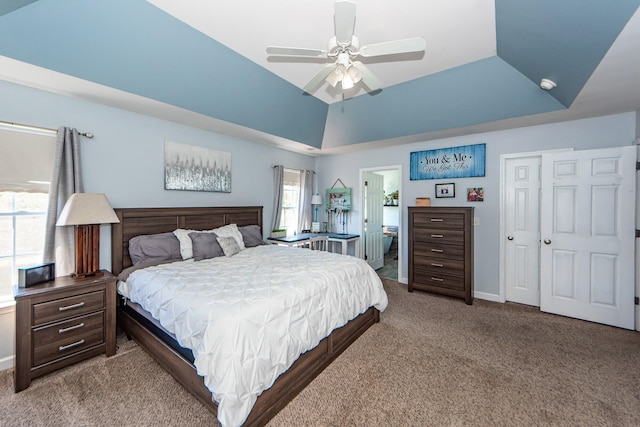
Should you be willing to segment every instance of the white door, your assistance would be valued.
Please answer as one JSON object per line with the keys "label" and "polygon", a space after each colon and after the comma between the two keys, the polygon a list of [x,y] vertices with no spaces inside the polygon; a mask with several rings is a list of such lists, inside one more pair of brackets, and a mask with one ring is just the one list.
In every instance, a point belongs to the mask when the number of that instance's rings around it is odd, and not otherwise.
{"label": "white door", "polygon": [[558,154],[542,154],[541,267],[540,285],[541,293],[541,310],[548,312],[630,329],[634,328],[634,307],[635,285],[634,281],[635,205],[635,169],[636,147],[621,147],[608,149],[577,151]]}
{"label": "white door", "polygon": [[505,163],[505,201],[504,220],[505,234],[505,266],[504,273],[506,300],[536,306],[540,306],[539,269],[540,233],[539,215],[540,209],[540,177],[541,155],[537,155],[529,157],[507,159]]}
{"label": "white door", "polygon": [[363,174],[365,193],[365,212],[364,219],[365,241],[365,258],[371,267],[376,270],[384,266],[383,233],[383,216],[384,194],[384,176],[369,172],[364,172]]}

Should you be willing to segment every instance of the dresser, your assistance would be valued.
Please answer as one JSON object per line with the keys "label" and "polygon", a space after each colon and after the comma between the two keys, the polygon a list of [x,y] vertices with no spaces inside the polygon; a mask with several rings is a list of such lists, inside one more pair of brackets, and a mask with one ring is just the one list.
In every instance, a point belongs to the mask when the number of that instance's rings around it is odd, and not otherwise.
{"label": "dresser", "polygon": [[409,272],[408,289],[410,293],[415,289],[427,291],[464,299],[467,304],[473,304],[473,207],[416,207],[408,207],[409,240],[408,245],[409,258],[408,262]]}
{"label": "dresser", "polygon": [[103,353],[110,356],[116,353],[116,278],[104,269],[101,276],[75,280],[69,276],[59,277],[54,280],[26,288],[15,288],[14,295],[16,303],[16,355],[14,375],[15,393],[29,387],[32,379],[60,368]]}

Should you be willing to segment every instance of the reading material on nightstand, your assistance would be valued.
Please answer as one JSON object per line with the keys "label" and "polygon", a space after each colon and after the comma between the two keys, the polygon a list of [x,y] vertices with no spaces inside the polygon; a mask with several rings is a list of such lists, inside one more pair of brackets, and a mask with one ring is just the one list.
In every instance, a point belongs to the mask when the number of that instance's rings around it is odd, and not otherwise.
{"label": "reading material on nightstand", "polygon": [[14,288],[14,295],[16,302],[16,354],[14,376],[14,388],[17,393],[29,387],[32,379],[58,369],[102,353],[111,356],[116,352],[116,277],[105,270],[103,276],[78,279],[67,276],[62,277],[27,288]]}

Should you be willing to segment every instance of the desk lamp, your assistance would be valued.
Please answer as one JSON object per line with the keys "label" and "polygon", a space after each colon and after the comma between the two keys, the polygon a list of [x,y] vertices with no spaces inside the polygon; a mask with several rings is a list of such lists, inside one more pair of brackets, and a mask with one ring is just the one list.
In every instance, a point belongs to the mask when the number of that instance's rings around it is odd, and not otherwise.
{"label": "desk lamp", "polygon": [[312,222],[311,232],[316,233],[320,231],[320,225],[318,221],[318,211],[319,207],[322,203],[322,197],[318,194],[316,194],[312,196],[311,204],[315,206],[315,217],[314,222]]}

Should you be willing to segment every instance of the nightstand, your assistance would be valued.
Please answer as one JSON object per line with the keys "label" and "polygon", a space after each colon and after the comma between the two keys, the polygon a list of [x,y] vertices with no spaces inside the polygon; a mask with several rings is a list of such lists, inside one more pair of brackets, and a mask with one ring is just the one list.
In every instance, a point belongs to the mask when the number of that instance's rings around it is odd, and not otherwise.
{"label": "nightstand", "polygon": [[15,393],[26,389],[34,378],[85,359],[104,353],[108,356],[114,355],[116,350],[116,277],[104,269],[101,277],[90,277],[78,280],[69,276],[59,277],[54,280],[26,288],[15,288],[14,293],[16,304],[16,337],[14,381]]}

